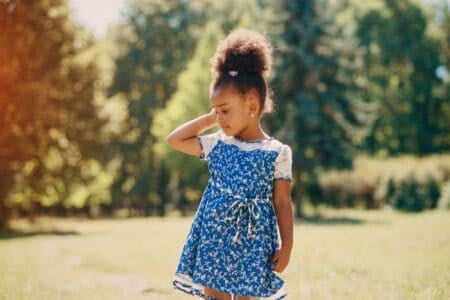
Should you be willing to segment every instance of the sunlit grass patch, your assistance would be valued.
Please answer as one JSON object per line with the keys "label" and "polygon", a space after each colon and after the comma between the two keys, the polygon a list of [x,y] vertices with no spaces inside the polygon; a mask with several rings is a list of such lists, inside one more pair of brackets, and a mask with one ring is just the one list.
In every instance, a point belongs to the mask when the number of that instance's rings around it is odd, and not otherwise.
{"label": "sunlit grass patch", "polygon": [[[12,222],[18,232],[0,234],[0,299],[194,299],[172,288],[171,280],[192,221],[191,217],[145,218],[110,220],[91,220],[40,218],[32,227],[21,221]],[[330,210],[325,209],[319,219],[310,218],[296,222],[294,248],[289,266],[280,276],[285,279],[290,299],[449,299],[450,293],[450,213],[439,211],[429,211],[417,214],[407,214],[389,211]]]}

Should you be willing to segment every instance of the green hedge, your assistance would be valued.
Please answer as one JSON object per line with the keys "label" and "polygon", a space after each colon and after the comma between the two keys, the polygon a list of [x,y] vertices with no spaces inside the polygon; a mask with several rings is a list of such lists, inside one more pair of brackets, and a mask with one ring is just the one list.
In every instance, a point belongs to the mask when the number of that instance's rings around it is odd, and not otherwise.
{"label": "green hedge", "polygon": [[388,204],[398,209],[406,211],[421,211],[425,209],[443,208],[450,209],[450,155],[434,155],[426,157],[403,156],[385,159],[375,159],[364,156],[358,157],[355,161],[353,170],[333,170],[318,175],[318,184],[323,202],[336,207],[352,207],[381,208]]}

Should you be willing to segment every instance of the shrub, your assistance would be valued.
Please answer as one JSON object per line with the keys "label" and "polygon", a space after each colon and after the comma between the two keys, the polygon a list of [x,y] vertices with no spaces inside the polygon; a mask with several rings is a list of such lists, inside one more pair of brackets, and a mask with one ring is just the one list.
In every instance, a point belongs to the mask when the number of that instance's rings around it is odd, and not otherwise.
{"label": "shrub", "polygon": [[389,204],[401,210],[415,212],[438,207],[450,207],[450,189],[449,185],[450,177],[450,155],[434,155],[420,158],[408,155],[381,160],[364,156],[359,157],[354,161],[354,170],[333,170],[318,175],[318,180],[323,202],[336,207],[348,207],[363,206],[367,208],[381,208]]}

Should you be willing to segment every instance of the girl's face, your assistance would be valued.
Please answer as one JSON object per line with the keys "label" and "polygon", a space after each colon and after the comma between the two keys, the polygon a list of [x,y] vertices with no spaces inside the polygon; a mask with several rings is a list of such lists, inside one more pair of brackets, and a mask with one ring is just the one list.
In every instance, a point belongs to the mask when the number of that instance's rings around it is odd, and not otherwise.
{"label": "girl's face", "polygon": [[[212,105],[215,109],[218,123],[226,135],[231,136],[238,135],[249,127],[249,125],[257,120],[257,106],[254,97],[245,97],[237,91],[237,89],[232,86],[218,87],[213,93],[211,97]],[[249,117],[252,112],[255,117]]]}

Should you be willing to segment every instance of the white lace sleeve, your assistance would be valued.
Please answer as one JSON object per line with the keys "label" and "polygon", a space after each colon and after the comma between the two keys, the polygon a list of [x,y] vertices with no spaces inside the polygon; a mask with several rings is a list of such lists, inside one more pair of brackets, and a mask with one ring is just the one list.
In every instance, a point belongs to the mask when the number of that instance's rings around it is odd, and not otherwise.
{"label": "white lace sleeve", "polygon": [[292,178],[292,153],[291,149],[288,145],[284,144],[283,144],[276,160],[275,161],[274,179],[287,179],[291,180]]}
{"label": "white lace sleeve", "polygon": [[201,150],[200,158],[203,160],[207,161],[209,156],[209,154],[212,149],[219,139],[221,133],[219,129],[218,131],[209,134],[203,135],[198,136],[199,141]]}

